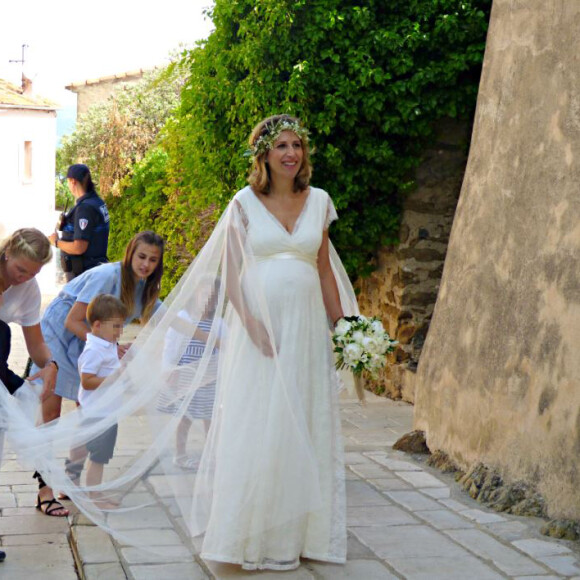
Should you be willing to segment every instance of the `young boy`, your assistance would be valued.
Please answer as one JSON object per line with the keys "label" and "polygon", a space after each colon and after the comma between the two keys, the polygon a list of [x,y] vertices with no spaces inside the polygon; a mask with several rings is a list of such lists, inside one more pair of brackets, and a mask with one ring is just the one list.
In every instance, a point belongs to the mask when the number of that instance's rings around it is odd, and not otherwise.
{"label": "young boy", "polygon": [[[87,412],[89,421],[92,419],[96,420],[107,415],[109,410],[101,409],[96,413],[92,413],[98,400],[96,391],[101,385],[120,365],[117,348],[117,342],[121,335],[127,312],[125,305],[113,295],[100,294],[89,303],[86,316],[92,330],[87,336],[86,345],[77,362],[81,379],[78,400],[82,410]],[[85,445],[90,458],[86,476],[86,485],[91,487],[102,483],[104,466],[112,458],[117,436],[117,425],[115,424]],[[90,496],[98,507],[104,509],[112,509],[119,507],[117,503],[109,500],[100,492],[92,491]]]}

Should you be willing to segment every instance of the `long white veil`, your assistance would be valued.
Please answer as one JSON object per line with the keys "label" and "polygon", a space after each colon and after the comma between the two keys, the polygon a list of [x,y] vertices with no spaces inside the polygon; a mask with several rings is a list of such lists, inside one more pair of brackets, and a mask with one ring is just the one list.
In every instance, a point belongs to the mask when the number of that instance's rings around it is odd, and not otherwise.
{"label": "long white veil", "polygon": [[[95,391],[95,405],[66,413],[58,420],[38,427],[38,392],[27,383],[13,398],[0,382],[0,427],[6,431],[7,444],[25,467],[39,471],[55,491],[65,492],[85,515],[122,542],[155,551],[143,529],[173,528],[192,537],[205,532],[218,495],[223,515],[234,526],[244,522],[240,535],[262,534],[317,508],[321,495],[315,457],[298,393],[287,385],[278,360],[275,326],[261,287],[252,275],[255,262],[247,243],[247,223],[240,205],[233,199],[221,218],[210,238],[157,313],[142,330],[122,362],[121,368]],[[105,467],[103,481],[99,486],[76,485],[66,473],[64,460],[72,453],[83,455],[84,446],[91,442],[93,447],[112,426],[118,423],[118,436],[113,457]],[[358,314],[355,296],[341,261],[331,246],[330,257],[345,314]],[[241,344],[251,340],[263,363],[247,369],[244,377],[234,376]],[[274,416],[266,409],[268,398],[239,387],[241,380],[267,384],[279,402]],[[234,434],[221,428],[229,415],[244,405],[252,407],[256,420],[239,421]],[[241,467],[234,477],[220,477],[220,472],[233,458]],[[176,462],[178,438],[185,443],[189,466]],[[210,411],[205,421],[196,417],[195,410],[200,400]],[[271,423],[265,438],[261,416]],[[119,503],[119,508],[102,507],[110,502]],[[257,502],[265,503],[260,510],[253,510]]]}

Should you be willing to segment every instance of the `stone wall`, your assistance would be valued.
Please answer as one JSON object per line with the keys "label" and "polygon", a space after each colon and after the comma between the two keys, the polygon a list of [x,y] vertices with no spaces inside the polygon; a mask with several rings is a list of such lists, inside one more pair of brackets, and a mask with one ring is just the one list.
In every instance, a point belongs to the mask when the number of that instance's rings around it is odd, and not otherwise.
{"label": "stone wall", "polygon": [[534,484],[546,500],[549,516],[580,519],[580,193],[580,54],[576,47],[580,32],[580,3],[567,0],[494,0],[469,160],[453,227],[439,295],[417,373],[415,427],[426,431],[429,449],[446,451],[463,469],[479,461],[499,470],[507,481],[522,480]]}
{"label": "stone wall", "polygon": [[391,356],[390,363],[377,381],[371,381],[369,385],[377,393],[384,393],[391,398],[414,402],[415,380],[417,365],[430,322],[437,295],[451,227],[467,159],[468,124],[445,119],[438,125],[436,142],[425,153],[424,158],[416,174],[416,188],[403,198],[399,245],[395,247],[383,248],[378,253],[377,268],[370,277],[359,282],[359,304],[363,313],[380,317],[390,335],[401,344]]}

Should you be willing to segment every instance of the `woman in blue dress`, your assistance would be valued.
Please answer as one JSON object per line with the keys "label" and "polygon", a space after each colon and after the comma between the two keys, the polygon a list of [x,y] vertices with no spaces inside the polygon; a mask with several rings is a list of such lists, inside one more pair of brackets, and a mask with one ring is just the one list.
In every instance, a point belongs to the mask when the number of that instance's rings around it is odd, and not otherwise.
{"label": "woman in blue dress", "polygon": [[[77,366],[79,357],[83,350],[89,328],[86,321],[87,306],[97,294],[111,294],[119,298],[131,313],[126,320],[126,325],[136,318],[147,321],[162,302],[158,299],[163,268],[164,240],[152,231],[139,232],[129,243],[122,261],[104,264],[89,270],[70,281],[46,309],[41,322],[42,331],[49,349],[60,367],[55,392],[42,402],[43,421],[47,423],[60,417],[63,397],[76,402],[80,380]],[[53,491],[45,482],[37,471],[34,476],[39,482],[39,502],[54,499]],[[83,461],[73,462],[67,462],[67,472],[72,480],[79,479]],[[127,347],[119,346],[119,356],[123,355]],[[33,364],[32,373],[39,371]]]}

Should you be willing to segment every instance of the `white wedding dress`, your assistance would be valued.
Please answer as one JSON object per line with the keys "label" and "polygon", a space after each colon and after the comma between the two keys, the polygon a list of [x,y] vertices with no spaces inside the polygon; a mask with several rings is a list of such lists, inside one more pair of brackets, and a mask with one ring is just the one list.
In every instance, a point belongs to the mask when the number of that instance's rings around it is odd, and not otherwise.
{"label": "white wedding dress", "polygon": [[222,398],[219,421],[214,423],[219,431],[213,434],[217,439],[214,495],[202,552],[203,558],[240,564],[245,568],[291,569],[299,565],[299,556],[332,562],[345,562],[346,541],[344,475],[336,378],[328,324],[316,262],[323,231],[337,215],[326,191],[312,188],[292,232],[288,232],[248,187],[235,196],[247,235],[246,243],[255,260],[242,277],[260,286],[269,311],[278,360],[264,356],[250,339],[237,314],[232,310],[228,316],[229,346],[235,353],[225,355],[229,365],[220,378]]}
{"label": "white wedding dress", "polygon": [[[67,494],[84,514],[124,544],[139,547],[151,554],[157,551],[142,532],[161,522],[202,540],[201,554],[205,559],[239,564],[247,569],[291,569],[298,566],[300,556],[337,563],[346,561],[345,493],[337,382],[329,328],[316,261],[324,231],[337,216],[329,196],[322,189],[310,188],[304,207],[291,233],[285,230],[248,186],[235,195],[202,250],[122,359],[122,368],[96,389],[94,406],[69,412],[50,424],[36,425],[38,393],[22,388],[20,398],[12,397],[0,383],[0,429],[6,429],[7,441],[21,463],[40,472],[52,487]],[[113,459],[105,468],[103,483],[93,488],[71,480],[62,459],[117,424],[119,433]],[[176,465],[176,441],[183,436],[183,425],[199,389],[215,394],[211,424],[206,437],[202,421],[194,421],[187,435],[187,454],[200,462],[198,470],[186,472]],[[330,245],[330,259],[345,315],[359,314],[354,292],[334,248]],[[257,348],[241,318],[260,321],[268,348]],[[107,510],[90,498],[95,491],[122,504],[118,510]],[[196,341],[196,357],[186,356],[194,337]]]}

